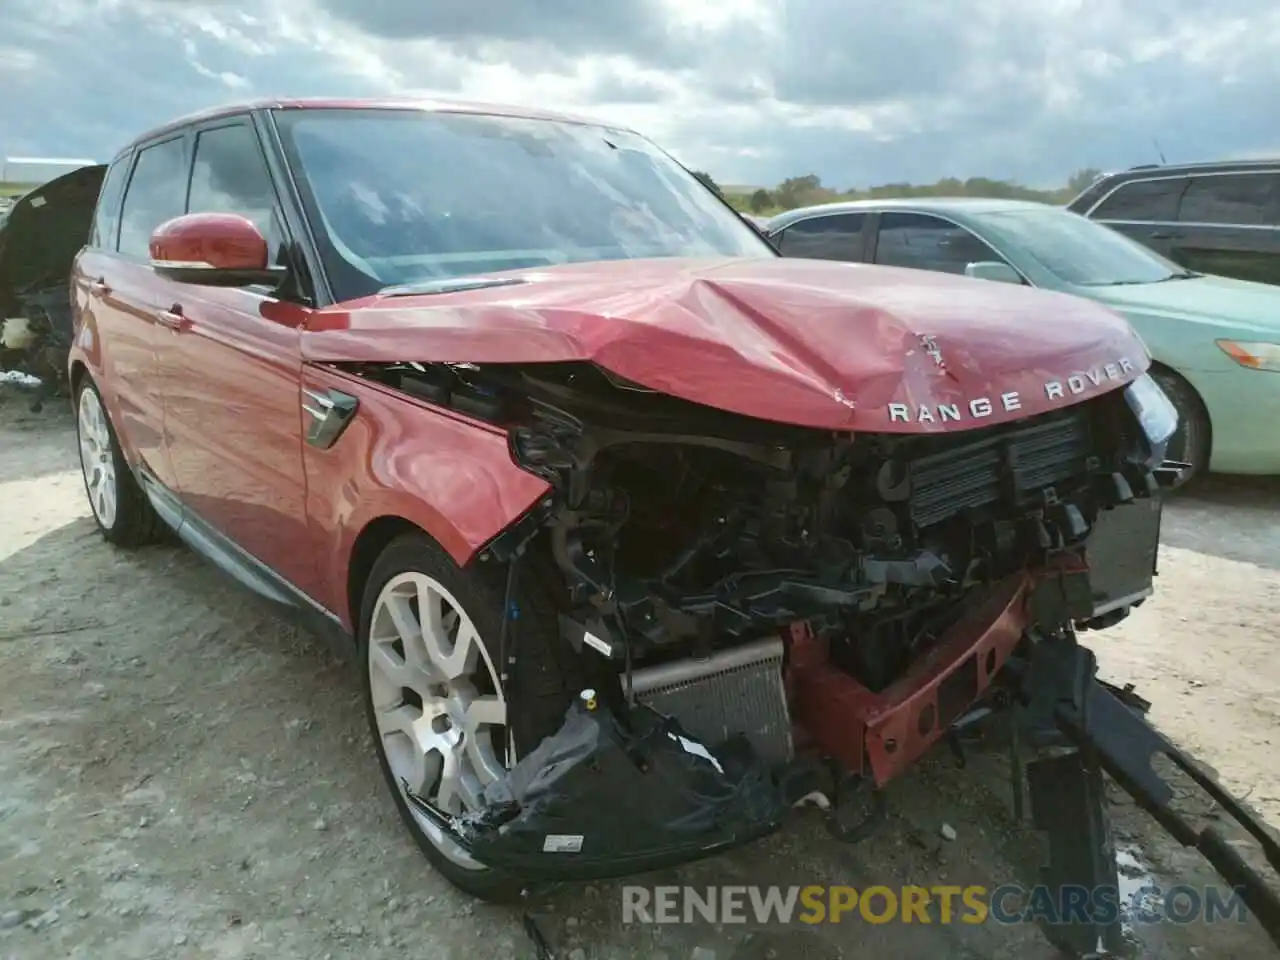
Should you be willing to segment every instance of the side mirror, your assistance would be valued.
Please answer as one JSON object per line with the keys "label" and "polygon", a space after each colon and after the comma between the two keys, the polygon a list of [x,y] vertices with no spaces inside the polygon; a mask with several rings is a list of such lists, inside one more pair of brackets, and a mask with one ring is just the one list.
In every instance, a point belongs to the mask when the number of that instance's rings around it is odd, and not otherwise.
{"label": "side mirror", "polygon": [[267,241],[252,221],[239,215],[219,213],[192,213],[169,220],[157,227],[150,240],[151,266],[157,274],[178,282],[221,287],[238,287],[261,284],[276,286],[284,277],[285,268],[269,266],[270,256]]}
{"label": "side mirror", "polygon": [[762,238],[776,250],[778,249],[777,241],[770,235],[767,229],[767,221],[749,214],[739,213],[739,217],[749,226]]}
{"label": "side mirror", "polygon": [[1016,270],[1006,263],[998,261],[979,261],[967,263],[964,273],[966,277],[1015,284],[1022,284],[1022,279]]}

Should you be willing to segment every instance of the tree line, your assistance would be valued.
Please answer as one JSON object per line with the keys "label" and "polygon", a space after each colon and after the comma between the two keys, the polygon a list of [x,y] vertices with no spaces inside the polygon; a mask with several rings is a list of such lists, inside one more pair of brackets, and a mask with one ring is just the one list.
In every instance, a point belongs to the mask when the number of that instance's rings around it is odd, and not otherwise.
{"label": "tree line", "polygon": [[864,188],[852,188],[842,191],[824,185],[816,173],[788,178],[772,189],[761,188],[747,194],[724,191],[706,171],[693,171],[695,176],[722,196],[738,210],[763,215],[815,204],[843,201],[897,197],[924,197],[959,196],[1030,200],[1053,204],[1065,204],[1086,188],[1102,173],[1098,169],[1086,168],[1074,172],[1063,187],[1042,189],[1025,186],[1016,182],[980,177],[966,179],[944,178],[932,184],[890,183]]}

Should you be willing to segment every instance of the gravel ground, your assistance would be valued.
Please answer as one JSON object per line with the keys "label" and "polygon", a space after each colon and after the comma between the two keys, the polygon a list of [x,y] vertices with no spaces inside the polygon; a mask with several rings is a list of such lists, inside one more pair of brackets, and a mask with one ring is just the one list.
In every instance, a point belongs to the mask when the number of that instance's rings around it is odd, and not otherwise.
{"label": "gravel ground", "polygon": [[[76,466],[73,418],[60,404],[30,415],[22,398],[0,393],[0,888],[0,957],[199,960],[365,958],[533,958],[519,911],[471,903],[437,878],[407,840],[376,771],[352,674],[314,639],[283,623],[186,548],[165,545],[127,554],[102,543],[92,523]],[[1280,821],[1280,663],[1274,655],[1275,611],[1280,602],[1280,485],[1212,483],[1168,510],[1158,597],[1120,626],[1092,640],[1110,679],[1138,684],[1161,728],[1212,766],[1274,824]],[[1035,837],[1012,819],[1005,763],[998,752],[980,753],[961,771],[941,751],[890,790],[890,817],[883,831],[855,847],[834,844],[813,811],[767,842],[646,882],[894,885],[1032,882]],[[1034,927],[845,924],[757,931],[735,925],[624,926],[617,884],[557,890],[527,905],[559,957],[748,960],[880,956],[1045,960],[1056,955]],[[1131,934],[1134,957],[1262,958],[1275,952],[1251,920],[1208,926],[1136,925]],[[1215,876],[1118,796],[1113,811],[1131,882],[1211,884]],[[1214,810],[1191,794],[1186,809],[1211,819]]]}

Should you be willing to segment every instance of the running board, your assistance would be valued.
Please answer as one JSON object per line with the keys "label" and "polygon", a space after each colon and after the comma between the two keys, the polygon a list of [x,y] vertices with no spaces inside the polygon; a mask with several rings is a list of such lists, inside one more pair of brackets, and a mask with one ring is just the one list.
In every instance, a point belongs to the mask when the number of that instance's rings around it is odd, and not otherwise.
{"label": "running board", "polygon": [[[1174,789],[1153,767],[1153,758],[1162,754],[1185,773],[1257,841],[1271,867],[1280,873],[1280,843],[1262,820],[1196,766],[1192,759],[1146,722],[1141,699],[1098,681],[1094,653],[1070,640],[1045,640],[1037,644],[1023,677],[1024,711],[1033,729],[1044,733],[1052,725],[1078,752],[1028,765],[1033,817],[1040,828],[1050,832],[1050,885],[1107,882],[1107,866],[1114,872],[1114,859],[1106,866],[1083,861],[1095,859],[1080,853],[1081,838],[1088,838],[1090,848],[1109,847],[1098,819],[1102,802],[1098,770],[1104,771],[1181,844],[1198,850],[1232,888],[1276,945],[1280,947],[1280,896],[1215,827],[1198,828],[1173,809]],[[1058,935],[1074,941],[1065,945],[1077,952],[1099,939],[1110,942],[1116,931],[1083,929],[1073,932],[1059,930]]]}

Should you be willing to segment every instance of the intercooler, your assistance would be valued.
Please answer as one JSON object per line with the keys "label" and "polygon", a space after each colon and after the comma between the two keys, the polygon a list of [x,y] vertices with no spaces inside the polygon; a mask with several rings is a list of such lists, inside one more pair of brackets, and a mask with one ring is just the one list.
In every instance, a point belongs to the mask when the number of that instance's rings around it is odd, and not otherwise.
{"label": "intercooler", "polygon": [[1035,420],[938,453],[920,457],[910,463],[910,513],[917,526],[929,526],[963,510],[983,506],[1011,497],[1018,500],[1025,494],[1087,473],[1091,444],[1089,422],[1083,408],[1064,415]]}
{"label": "intercooler", "polygon": [[674,717],[693,736],[712,748],[737,733],[744,733],[758,753],[770,763],[784,763],[793,757],[791,726],[783,678],[783,642],[778,638],[744,644],[703,658],[691,658],[634,670],[632,687],[638,699],[659,712]]}

